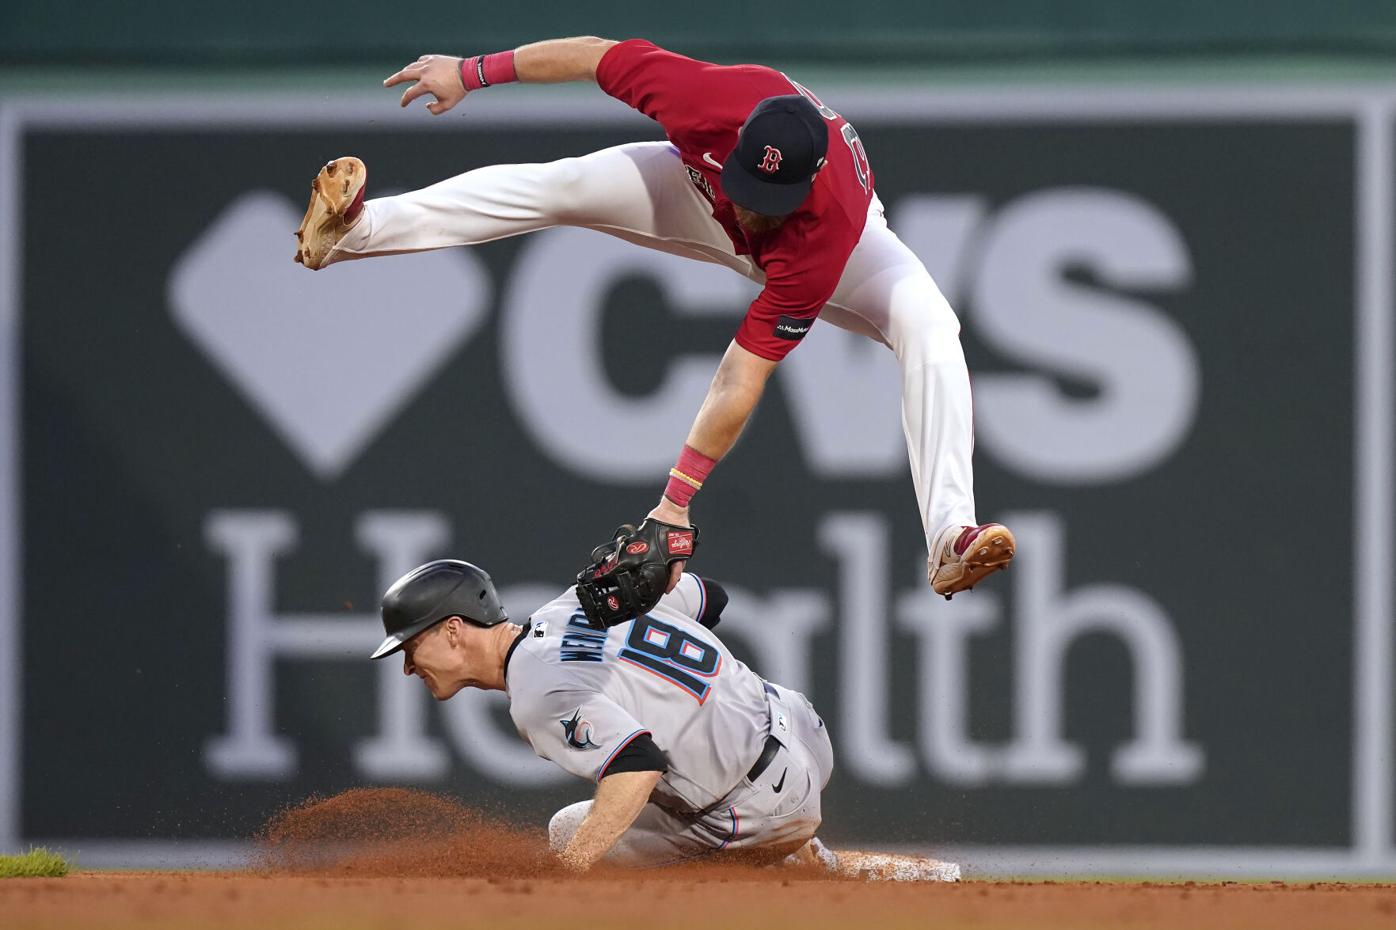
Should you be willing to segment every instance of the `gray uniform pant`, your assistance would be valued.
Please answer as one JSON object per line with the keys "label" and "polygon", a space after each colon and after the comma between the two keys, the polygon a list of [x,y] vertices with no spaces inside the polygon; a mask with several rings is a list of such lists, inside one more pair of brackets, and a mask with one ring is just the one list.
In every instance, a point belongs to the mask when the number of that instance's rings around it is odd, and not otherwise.
{"label": "gray uniform pant", "polygon": [[[731,850],[769,850],[774,857],[793,852],[814,836],[821,821],[821,793],[833,771],[833,750],[828,733],[812,705],[801,693],[771,684],[771,732],[782,743],[769,765],[754,781],[745,778],[722,800],[702,813],[682,813],[650,802],[602,861],[629,867],[658,867]],[[549,825],[550,844],[556,852],[565,847],[591,809],[592,801],[583,801],[557,811]]]}

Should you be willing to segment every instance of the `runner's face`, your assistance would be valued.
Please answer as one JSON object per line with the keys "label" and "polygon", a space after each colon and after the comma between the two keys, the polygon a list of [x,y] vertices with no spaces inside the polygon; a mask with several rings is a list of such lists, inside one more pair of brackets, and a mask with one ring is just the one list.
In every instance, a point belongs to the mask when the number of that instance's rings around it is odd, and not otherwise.
{"label": "runner's face", "polygon": [[453,645],[449,627],[453,624],[460,625],[459,619],[451,618],[420,632],[403,644],[404,674],[420,677],[437,700],[446,700],[460,689],[460,685],[454,684],[451,673],[460,662]]}

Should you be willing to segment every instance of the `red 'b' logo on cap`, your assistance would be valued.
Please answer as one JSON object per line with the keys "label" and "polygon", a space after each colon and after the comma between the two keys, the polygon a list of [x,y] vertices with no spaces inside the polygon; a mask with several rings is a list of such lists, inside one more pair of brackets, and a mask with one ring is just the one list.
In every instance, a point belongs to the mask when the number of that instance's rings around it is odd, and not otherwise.
{"label": "red 'b' logo on cap", "polygon": [[782,157],[780,150],[768,144],[765,148],[764,157],[758,166],[760,170],[769,174],[774,173],[778,170]]}
{"label": "red 'b' logo on cap", "polygon": [[670,554],[675,555],[692,555],[692,531],[675,531],[668,533],[667,541]]}

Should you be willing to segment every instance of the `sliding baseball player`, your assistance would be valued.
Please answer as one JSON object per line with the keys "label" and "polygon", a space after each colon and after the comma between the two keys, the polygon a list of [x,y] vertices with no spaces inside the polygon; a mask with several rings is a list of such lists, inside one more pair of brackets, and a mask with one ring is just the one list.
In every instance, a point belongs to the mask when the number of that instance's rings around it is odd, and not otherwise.
{"label": "sliding baseball player", "polygon": [[593,799],[562,808],[549,823],[550,844],[566,867],[581,872],[602,861],[627,867],[656,867],[741,851],[747,860],[807,863],[839,873],[900,880],[959,880],[958,865],[915,857],[832,853],[814,838],[821,821],[821,793],[833,771],[833,749],[824,723],[804,695],[764,680],[734,656],[713,631],[728,600],[721,586],[691,574],[637,618],[607,627],[593,623],[572,588],[538,610],[523,626],[510,623],[489,575],[466,561],[438,560],[416,568],[393,584],[382,600],[385,640],[371,657],[379,659],[402,651],[405,674],[419,676],[436,700],[445,701],[466,687],[506,691],[516,729],[539,756],[597,785]]}

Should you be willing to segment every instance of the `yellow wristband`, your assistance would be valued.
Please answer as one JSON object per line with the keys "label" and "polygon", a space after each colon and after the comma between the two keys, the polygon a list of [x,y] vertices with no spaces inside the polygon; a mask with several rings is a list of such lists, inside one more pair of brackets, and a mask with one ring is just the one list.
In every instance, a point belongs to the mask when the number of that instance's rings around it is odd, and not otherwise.
{"label": "yellow wristband", "polygon": [[669,474],[673,477],[678,479],[690,485],[696,490],[702,489],[702,482],[680,471],[676,468],[671,468]]}

